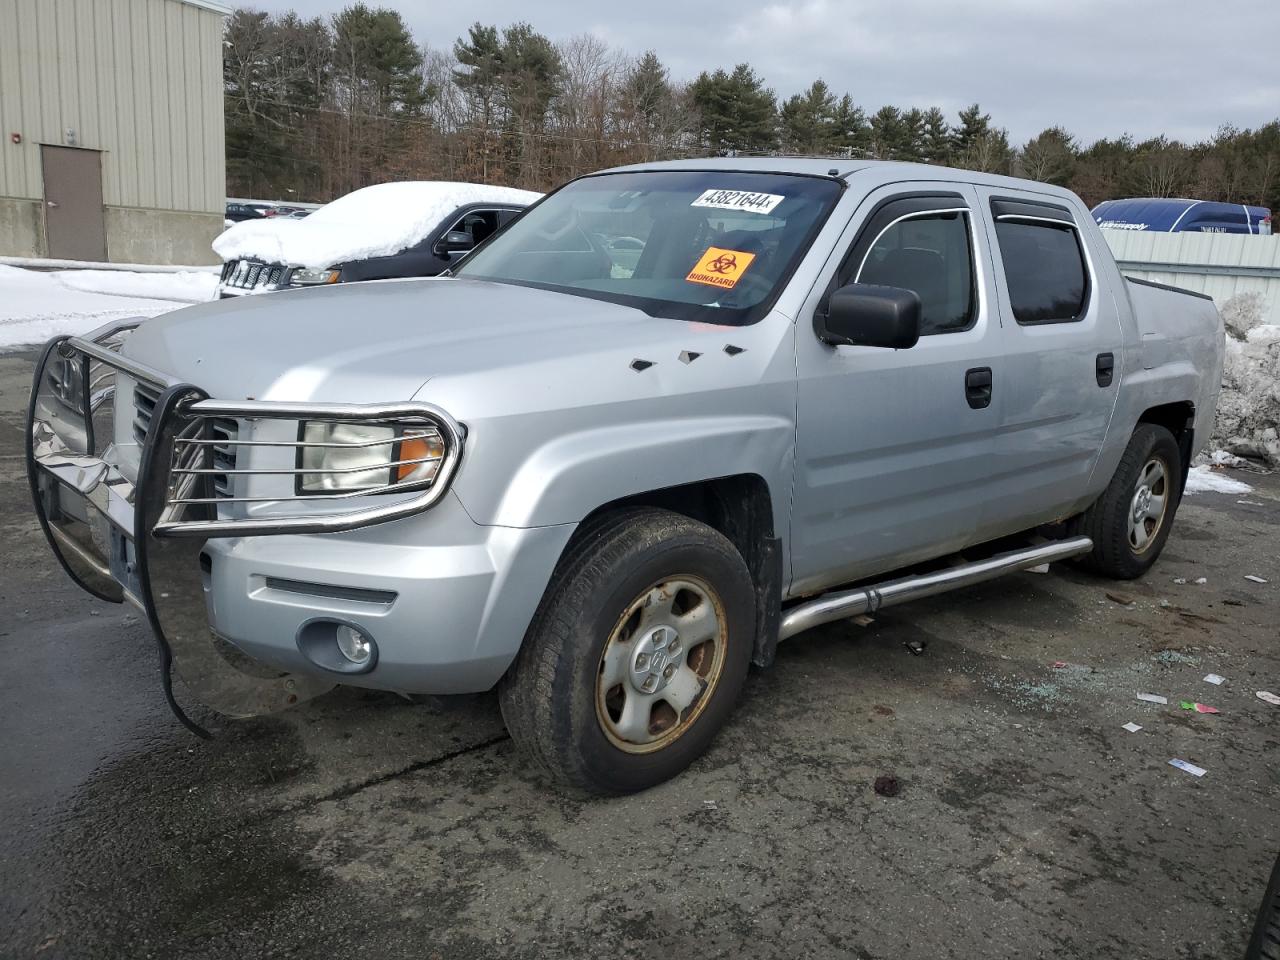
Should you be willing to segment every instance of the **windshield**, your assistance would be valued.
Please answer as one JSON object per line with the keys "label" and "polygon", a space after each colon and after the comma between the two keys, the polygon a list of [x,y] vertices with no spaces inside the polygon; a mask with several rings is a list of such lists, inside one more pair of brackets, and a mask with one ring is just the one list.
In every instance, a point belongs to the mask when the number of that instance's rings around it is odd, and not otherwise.
{"label": "windshield", "polygon": [[570,183],[538,205],[460,264],[454,275],[528,285],[635,306],[653,316],[735,325],[754,323],[766,314],[836,201],[842,186],[835,180],[797,175],[701,171],[659,171],[597,175]]}

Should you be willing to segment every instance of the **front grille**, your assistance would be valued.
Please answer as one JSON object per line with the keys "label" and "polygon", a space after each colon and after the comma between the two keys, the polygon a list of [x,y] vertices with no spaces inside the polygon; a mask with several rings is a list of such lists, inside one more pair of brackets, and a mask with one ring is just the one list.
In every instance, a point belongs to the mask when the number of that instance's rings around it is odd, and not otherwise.
{"label": "front grille", "polygon": [[[213,468],[221,470],[235,470],[237,457],[237,448],[235,442],[238,436],[238,421],[228,418],[214,418],[211,423],[211,429],[215,438],[227,442],[213,446]],[[212,475],[212,484],[215,496],[228,497],[232,496],[231,479],[226,473]]]}
{"label": "front grille", "polygon": [[284,285],[288,277],[288,268],[281,264],[270,264],[247,260],[231,260],[224,264],[221,275],[221,280],[224,286],[245,290],[258,289],[273,289]]}
{"label": "front grille", "polygon": [[134,405],[135,413],[132,425],[133,434],[136,441],[140,444],[144,442],[153,412],[160,395],[160,390],[148,384],[138,382],[134,389]]}
{"label": "front grille", "polygon": [[[235,470],[237,456],[238,420],[218,417],[209,419],[209,427],[217,443],[213,447],[213,468],[224,471]],[[131,429],[138,444],[144,443],[156,404],[160,395],[160,390],[151,385],[138,382],[134,390],[134,416]],[[231,497],[231,478],[225,473],[210,474],[214,495],[220,497]]]}

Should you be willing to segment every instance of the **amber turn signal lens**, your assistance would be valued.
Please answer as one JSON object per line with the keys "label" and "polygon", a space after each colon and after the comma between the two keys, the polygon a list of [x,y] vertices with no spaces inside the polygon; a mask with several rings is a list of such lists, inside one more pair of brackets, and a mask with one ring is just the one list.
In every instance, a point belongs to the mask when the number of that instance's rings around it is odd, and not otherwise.
{"label": "amber turn signal lens", "polygon": [[[443,454],[443,447],[440,441],[433,437],[405,437],[400,442],[398,459],[403,461],[427,460],[431,458],[440,458]],[[433,465],[429,463],[403,463],[396,468],[396,482],[402,481],[424,468],[429,468]]]}

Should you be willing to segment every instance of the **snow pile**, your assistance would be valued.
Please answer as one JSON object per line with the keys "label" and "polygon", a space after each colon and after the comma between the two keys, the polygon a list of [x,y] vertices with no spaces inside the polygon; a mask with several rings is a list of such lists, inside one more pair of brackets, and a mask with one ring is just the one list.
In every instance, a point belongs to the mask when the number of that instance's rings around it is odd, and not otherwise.
{"label": "snow pile", "polygon": [[171,300],[183,303],[193,303],[215,299],[219,275],[216,271],[189,271],[161,274],[148,274],[109,270],[79,270],[55,274],[57,280],[69,289],[118,296]]}
{"label": "snow pile", "polygon": [[1233,454],[1266,460],[1274,465],[1280,464],[1280,326],[1262,323],[1264,301],[1256,294],[1244,294],[1225,302],[1220,309],[1228,330],[1222,388],[1212,442]]}
{"label": "snow pile", "polygon": [[1187,475],[1184,493],[1189,494],[1207,493],[1244,494],[1252,492],[1252,487],[1248,484],[1225,475],[1209,464],[1203,464],[1191,468]]}
{"label": "snow pile", "polygon": [[[0,264],[0,349],[40,343],[57,334],[82,334],[112,320],[141,316],[149,317],[177,308],[181,303],[210,299],[218,278],[214,273],[140,273],[100,271],[71,271],[37,272]],[[116,279],[82,278],[81,273],[112,274]]]}
{"label": "snow pile", "polygon": [[371,186],[354,191],[326,205],[304,219],[279,218],[243,221],[227,229],[213,241],[214,252],[225,261],[247,257],[270,262],[321,269],[348,261],[394,254],[423,239],[454,209],[469,203],[506,203],[528,205],[540,198],[542,194],[510,188],[451,182],[399,182]]}

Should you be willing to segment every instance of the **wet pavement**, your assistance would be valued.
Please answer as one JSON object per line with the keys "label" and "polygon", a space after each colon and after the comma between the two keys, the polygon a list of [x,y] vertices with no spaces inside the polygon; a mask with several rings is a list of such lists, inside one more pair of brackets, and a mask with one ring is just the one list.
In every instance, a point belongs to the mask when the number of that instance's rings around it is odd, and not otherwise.
{"label": "wet pavement", "polygon": [[[736,714],[708,754],[679,779],[636,797],[586,803],[553,794],[513,750],[491,695],[431,706],[344,688],[277,718],[229,723],[196,711],[218,734],[211,743],[194,739],[168,713],[159,690],[154,642],[136,613],[80,594],[50,558],[29,511],[19,443],[30,356],[0,355],[0,652],[0,957],[270,957],[362,954],[380,958],[559,957],[1238,958],[1280,842],[1280,711],[1253,696],[1280,684],[1280,477],[1250,477],[1255,494],[1189,497],[1161,563],[1139,583],[1108,584],[1061,565],[885,612],[870,625],[834,624],[786,643],[773,670],[753,674]],[[884,774],[898,777],[898,796],[877,796],[872,782]],[[1178,708],[1180,699],[1208,702],[1222,713],[1204,716]],[[1175,756],[1208,769],[1202,780],[1167,765]],[[1167,695],[1166,707],[1137,702],[1138,691]],[[1228,678],[1219,688],[1201,681],[1211,671]],[[926,643],[922,657],[907,652],[908,640]]]}

